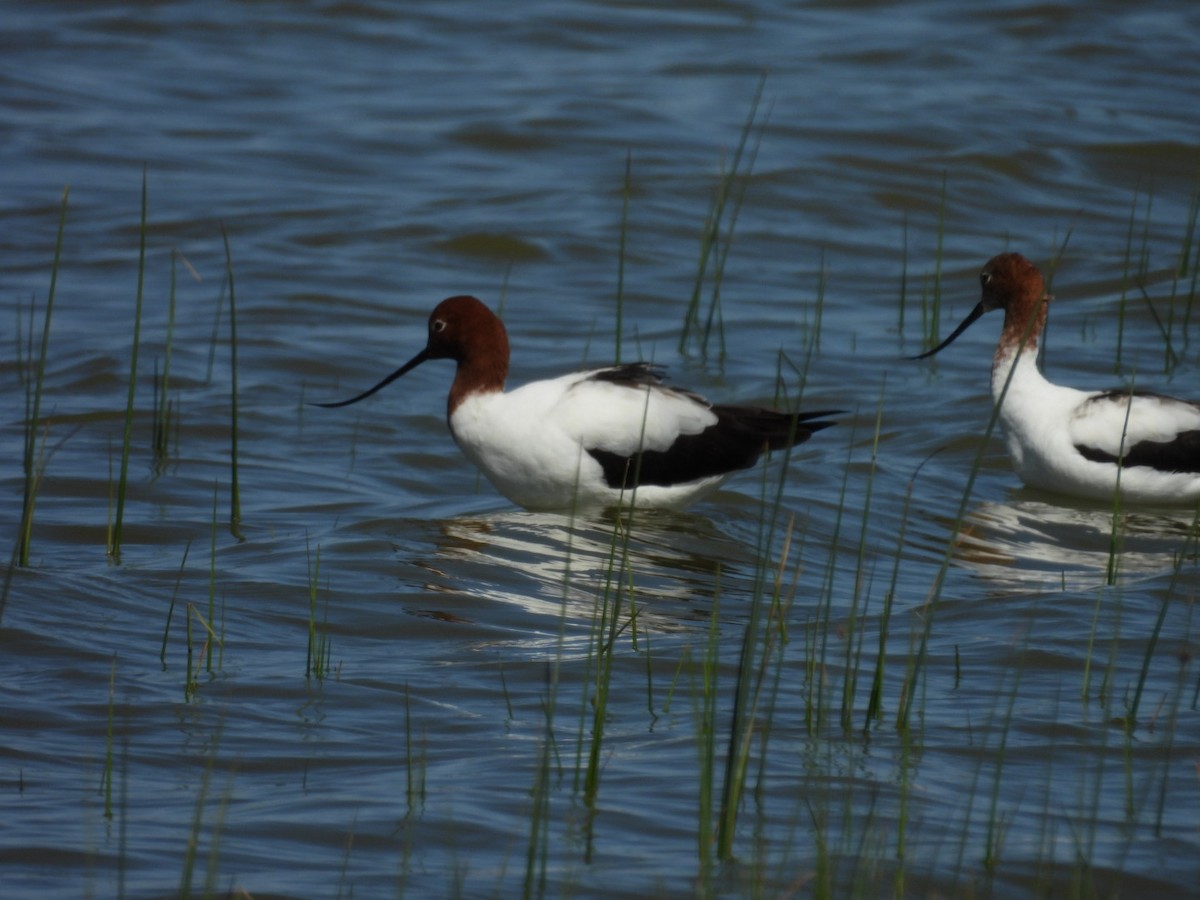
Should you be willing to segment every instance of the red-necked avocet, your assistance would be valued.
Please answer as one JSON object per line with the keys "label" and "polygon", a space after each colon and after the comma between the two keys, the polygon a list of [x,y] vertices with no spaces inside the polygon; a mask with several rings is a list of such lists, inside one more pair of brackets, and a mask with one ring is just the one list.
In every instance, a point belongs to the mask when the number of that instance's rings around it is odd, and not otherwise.
{"label": "red-necked avocet", "polygon": [[916,358],[928,358],[948,345],[985,312],[1004,309],[1004,325],[992,363],[991,390],[995,403],[1001,403],[1000,418],[1016,470],[1027,485],[1063,494],[1096,499],[1111,499],[1119,484],[1121,498],[1141,503],[1193,503],[1200,499],[1200,404],[1129,389],[1087,392],[1054,384],[1045,378],[1037,364],[1039,339],[1046,323],[1049,300],[1040,270],[1018,253],[1006,253],[993,257],[981,270],[982,300],[942,343]]}
{"label": "red-necked avocet", "polygon": [[682,507],[714,491],[732,472],[752,466],[765,450],[779,450],[806,441],[813,433],[834,423],[817,420],[837,412],[786,413],[762,408],[712,404],[698,395],[662,384],[662,368],[646,363],[615,365],[530,383],[506,393],[504,389],[511,355],[504,323],[474,296],[455,296],[440,302],[429,317],[427,344],[422,351],[374,387],[346,401],[318,404],[330,408],[348,405],[368,397],[428,359],[451,359],[458,365],[446,405],[449,428],[460,449],[507,499],[527,508],[557,510],[604,507],[635,503],[639,506]]}

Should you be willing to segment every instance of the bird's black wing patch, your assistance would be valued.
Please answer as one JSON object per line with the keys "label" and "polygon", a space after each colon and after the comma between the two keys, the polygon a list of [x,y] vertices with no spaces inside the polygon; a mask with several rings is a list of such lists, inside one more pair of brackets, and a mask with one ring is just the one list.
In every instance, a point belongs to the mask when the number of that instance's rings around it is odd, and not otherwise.
{"label": "bird's black wing patch", "polygon": [[835,424],[829,421],[814,421],[837,412],[828,411],[791,414],[759,408],[714,405],[710,408],[719,420],[704,431],[691,435],[681,435],[668,449],[642,451],[629,456],[594,448],[587,451],[601,465],[606,482],[610,488],[629,490],[639,485],[667,486],[686,483],[751,467],[766,449],[776,450],[804,442],[815,432]]}
{"label": "bird's black wing patch", "polygon": [[609,382],[631,386],[640,385],[657,384],[661,383],[665,374],[665,367],[651,363],[639,362],[637,363],[619,364],[593,370],[589,375],[590,380]]}
{"label": "bird's black wing patch", "polygon": [[[1171,441],[1140,441],[1126,448],[1124,457],[1119,460],[1117,455],[1105,450],[1081,444],[1074,445],[1077,452],[1090,461],[1115,464],[1119,461],[1123,468],[1145,466],[1163,472],[1200,473],[1200,430],[1192,430],[1178,433]],[[1122,402],[1131,396],[1136,397],[1156,398],[1174,403],[1185,402],[1154,392],[1123,389],[1117,388],[1098,393],[1089,399],[1087,403],[1112,402]]]}
{"label": "bird's black wing patch", "polygon": [[1075,448],[1084,458],[1094,462],[1120,464],[1124,467],[1146,466],[1163,472],[1200,473],[1200,429],[1179,433],[1173,440],[1160,442],[1150,441],[1141,441],[1126,449],[1124,456],[1119,459],[1117,455],[1089,446],[1077,444]]}

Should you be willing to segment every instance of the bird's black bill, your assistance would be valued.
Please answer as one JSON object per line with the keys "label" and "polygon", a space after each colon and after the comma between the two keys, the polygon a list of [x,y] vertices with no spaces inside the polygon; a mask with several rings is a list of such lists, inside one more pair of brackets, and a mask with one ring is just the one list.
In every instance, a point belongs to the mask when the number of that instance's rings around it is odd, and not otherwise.
{"label": "bird's black bill", "polygon": [[373,387],[349,399],[336,402],[313,404],[316,406],[326,408],[335,408],[347,406],[358,402],[374,394],[428,359],[428,349],[422,351],[412,359]]}
{"label": "bird's black bill", "polygon": [[934,348],[916,356],[910,357],[910,359],[917,360],[925,359],[937,353],[950,344],[972,324],[986,312],[984,304],[980,301],[962,322],[947,338]]}

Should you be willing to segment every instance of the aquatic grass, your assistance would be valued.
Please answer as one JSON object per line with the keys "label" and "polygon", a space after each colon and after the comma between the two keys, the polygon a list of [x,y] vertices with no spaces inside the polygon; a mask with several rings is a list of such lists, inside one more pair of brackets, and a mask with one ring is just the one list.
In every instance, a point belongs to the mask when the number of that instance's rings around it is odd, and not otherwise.
{"label": "aquatic grass", "polygon": [[117,657],[115,652],[112,659],[108,687],[107,721],[102,786],[104,798],[104,818],[111,821],[113,817],[112,794],[113,770],[113,748],[115,713],[115,687],[117,664]]}
{"label": "aquatic grass", "polygon": [[178,251],[172,250],[168,300],[168,316],[161,381],[155,360],[154,394],[154,410],[152,444],[155,466],[160,471],[164,468],[169,458],[169,451],[172,416],[172,405],[170,399],[170,375],[176,307],[176,278],[179,256]]}
{"label": "aquatic grass", "polygon": [[1186,227],[1179,254],[1179,264],[1176,270],[1176,280],[1188,280],[1189,284],[1182,328],[1184,335],[1184,347],[1188,346],[1190,339],[1190,328],[1197,290],[1200,285],[1200,238],[1197,238],[1197,223],[1200,216],[1200,178],[1198,178],[1190,203]]}
{"label": "aquatic grass", "polygon": [[936,327],[940,320],[942,300],[942,270],[944,258],[945,219],[948,181],[948,174],[943,172],[942,182],[939,200],[936,234],[936,244],[934,264],[932,308],[931,321]]}
{"label": "aquatic grass", "polygon": [[1153,201],[1153,190],[1152,185],[1147,194],[1140,248],[1135,257],[1134,248],[1141,184],[1140,178],[1132,198],[1127,228],[1120,296],[1118,302],[1117,343],[1114,364],[1114,372],[1118,374],[1122,371],[1122,360],[1128,291],[1132,286],[1145,284],[1149,267],[1149,231]]}
{"label": "aquatic grass", "polygon": [[905,210],[902,219],[901,261],[901,268],[899,282],[899,295],[897,333],[899,338],[902,342],[904,338],[908,295],[908,273],[909,239],[908,214]]}
{"label": "aquatic grass", "polygon": [[[834,548],[826,560],[817,602],[815,619],[810,620],[813,642],[806,656],[806,675],[807,695],[805,701],[805,724],[807,733],[811,735],[821,731],[826,717],[832,708],[832,695],[825,692],[833,690],[833,685],[827,678],[829,654],[829,637],[834,625],[833,607],[838,559],[838,554]],[[838,503],[830,538],[831,549],[840,545],[842,531],[845,520],[851,463],[857,434],[857,425],[853,421],[847,439],[846,455],[842,468],[842,477],[839,488]]]}
{"label": "aquatic grass", "polygon": [[308,565],[308,613],[307,644],[305,674],[306,679],[314,677],[321,682],[331,670],[331,637],[328,631],[328,597],[326,597],[323,619],[319,624],[317,618],[319,575],[321,549],[318,544],[314,558],[306,535],[306,553]]}
{"label": "aquatic grass", "polygon": [[[203,896],[207,898],[217,896],[217,885],[220,872],[220,852],[222,847],[221,838],[226,818],[233,795],[233,783],[236,770],[229,771],[225,789],[221,795],[210,832],[209,843],[209,852],[206,866]],[[230,893],[235,895],[240,892],[235,888]]]}
{"label": "aquatic grass", "polygon": [[[1190,654],[1184,652],[1177,655],[1177,673],[1171,702],[1168,712],[1163,743],[1163,757],[1154,822],[1154,833],[1156,838],[1161,838],[1163,834],[1163,821],[1165,813],[1171,764],[1174,758],[1174,741],[1179,720],[1180,707],[1186,690],[1186,676],[1188,665],[1191,660]],[[1188,603],[1188,612],[1184,632],[1188,638],[1191,634],[1192,615],[1195,609],[1195,602]]]}
{"label": "aquatic grass", "polygon": [[228,277],[222,279],[217,294],[217,300],[213,318],[213,322],[208,344],[206,371],[204,382],[206,386],[212,383],[216,354],[220,339],[220,328],[224,311],[225,301],[228,289]]}
{"label": "aquatic grass", "polygon": [[[213,651],[213,645],[222,646],[222,640],[213,627],[210,619],[206,619],[194,604],[188,604],[189,613],[187,633],[188,674],[184,697],[191,700],[199,690],[199,679],[202,668],[207,668],[207,672],[212,672],[211,662]],[[193,620],[199,624],[204,634],[204,641],[196,658],[195,667],[192,666],[192,655],[193,641],[191,625]]]}
{"label": "aquatic grass", "polygon": [[426,758],[423,751],[419,754],[414,746],[413,725],[411,706],[411,691],[409,685],[404,684],[404,729],[405,751],[406,818],[413,816],[424,809],[426,798]]}
{"label": "aquatic grass", "polygon": [[[788,564],[795,535],[795,516],[788,516],[780,541],[777,564],[771,566],[791,451],[790,447],[783,451],[773,487],[768,477],[772,465],[769,457],[763,461],[755,553],[755,570],[747,618],[733,677],[731,715],[722,775],[719,806],[714,810],[715,793],[717,689],[716,678],[719,646],[716,641],[719,601],[714,597],[713,623],[702,671],[703,694],[696,715],[701,748],[700,867],[706,884],[711,876],[713,859],[709,849],[715,836],[716,860],[726,862],[733,859],[738,817],[745,790],[756,734],[759,760],[757,797],[764,784],[769,737],[782,674],[783,653],[788,641],[787,619],[794,598],[801,565],[798,557],[790,589],[785,587]],[[716,835],[708,824],[716,814]],[[795,402],[797,409],[802,395],[802,387]],[[810,357],[815,340],[808,345]]]}
{"label": "aquatic grass", "polygon": [[[930,346],[936,346],[939,342],[942,300],[942,270],[944,258],[945,220],[948,177],[944,172],[939,196],[934,263],[934,269],[932,275],[932,295],[930,291],[930,275],[923,278],[921,299],[922,333]],[[904,285],[907,268],[907,218],[905,224],[905,251],[902,260],[902,278],[900,302],[902,320],[904,315],[903,309],[906,299],[906,291]]]}
{"label": "aquatic grass", "polygon": [[[64,188],[61,200],[54,252],[39,349],[35,358],[32,349],[32,333],[29,342],[30,363],[33,370],[33,378],[25,381],[25,430],[23,454],[23,492],[21,517],[15,554],[16,565],[28,567],[36,502],[42,474],[42,462],[45,437],[39,445],[37,434],[43,392],[46,360],[48,355],[49,339],[61,259],[69,197],[69,186]],[[30,329],[33,325],[33,312],[31,308]],[[3,597],[7,598],[8,577]]]}
{"label": "aquatic grass", "polygon": [[[1026,629],[1012,674],[1012,685],[1008,693],[1007,706],[1000,728],[999,741],[995,756],[983,856],[983,866],[990,882],[998,869],[1004,833],[1003,824],[1000,820],[999,808],[1004,762],[1017,699],[1025,666],[1025,660],[1030,631]],[[989,882],[989,893],[992,886]]]}
{"label": "aquatic grass", "polygon": [[825,297],[828,273],[824,249],[821,249],[819,256],[817,292],[814,307],[814,320],[812,326],[809,348],[809,358],[815,352],[819,352],[820,346],[825,304]]}
{"label": "aquatic grass", "polygon": [[[1177,555],[1172,571],[1171,580],[1160,604],[1158,613],[1147,641],[1142,663],[1133,697],[1130,703],[1126,730],[1131,732],[1137,723],[1142,698],[1151,663],[1158,643],[1169,606],[1175,594],[1183,564],[1189,554],[1182,552]],[[1197,548],[1197,533],[1200,528],[1200,507],[1198,507],[1189,530],[1189,542],[1191,546],[1191,554],[1195,555]]]}
{"label": "aquatic grass", "polygon": [[717,855],[722,861],[733,860],[737,819],[745,786],[755,731],[760,732],[760,751],[764,754],[771,721],[771,704],[760,718],[767,673],[772,660],[786,643],[786,633],[781,627],[789,604],[782,604],[782,589],[795,520],[789,520],[783,539],[778,566],[771,591],[760,579],[751,598],[748,620],[743,632],[740,651],[734,677],[732,715],[724,768],[717,834]]}
{"label": "aquatic grass", "polygon": [[[525,871],[522,896],[526,899],[546,896],[548,881],[551,772],[552,743],[544,736],[538,742],[534,783],[531,790],[531,807],[529,819],[529,840],[526,848]],[[547,720],[546,733],[550,732],[553,713],[548,704],[545,710]]]}
{"label": "aquatic grass", "polygon": [[184,850],[180,880],[177,895],[180,898],[190,897],[196,858],[199,849],[200,837],[207,794],[211,779],[214,759],[211,755],[201,778],[194,808],[190,833]]}
{"label": "aquatic grass", "polygon": [[129,462],[131,448],[141,325],[144,292],[147,225],[148,173],[144,165],[142,174],[137,281],[129,380],[122,436],[122,447],[114,519],[109,537],[108,556],[115,564],[120,562],[121,548]]}
{"label": "aquatic grass", "polygon": [[623,335],[624,290],[629,207],[632,190],[632,151],[627,149],[622,192],[622,204],[618,243],[618,265],[615,304],[615,331],[614,364],[620,365]]}
{"label": "aquatic grass", "polygon": [[[965,802],[961,817],[961,829],[958,834],[956,855],[950,869],[952,873],[951,890],[958,895],[964,893],[959,881],[969,873],[966,861],[968,849],[972,839],[971,826],[975,819],[975,803],[981,798],[980,787],[985,778],[984,770],[991,763],[993,779],[993,792],[988,795],[990,810],[985,827],[982,852],[979,857],[985,877],[989,877],[990,861],[998,857],[998,848],[994,845],[999,838],[997,816],[998,787],[1004,754],[1012,719],[1012,711],[1020,671],[1013,673],[1014,683],[1008,692],[1009,708],[1007,715],[1001,715],[1000,708],[1005,696],[1003,685],[1008,673],[1003,676],[997,691],[992,697],[992,706],[985,719],[985,726],[981,729],[980,746],[969,786],[965,791]],[[995,735],[998,745],[989,748],[990,740]],[[965,892],[970,893],[970,887]]]}
{"label": "aquatic grass", "polygon": [[878,465],[879,443],[882,427],[886,382],[886,375],[880,392],[862,503],[862,512],[854,570],[855,574],[850,606],[845,616],[845,641],[844,676],[842,690],[841,721],[842,729],[849,731],[852,727],[854,705],[861,664],[863,629],[858,627],[860,618],[865,619],[869,591],[864,583],[864,574],[867,569],[867,553],[874,492],[874,483]]}
{"label": "aquatic grass", "polygon": [[[209,570],[207,604],[208,622],[212,622],[215,618],[217,535],[217,509],[218,487],[214,482],[212,512],[210,531],[210,541]],[[206,643],[207,651],[205,655],[205,666],[208,672],[212,672],[213,653],[212,642]],[[205,621],[205,626],[212,635],[212,630]]]}
{"label": "aquatic grass", "polygon": [[229,306],[230,350],[230,373],[231,377],[230,398],[230,446],[231,468],[230,501],[230,531],[238,541],[244,540],[239,528],[241,521],[241,507],[238,468],[238,347],[236,301],[234,271],[227,230],[222,223],[221,230],[225,256]]}
{"label": "aquatic grass", "polygon": [[508,721],[511,722],[515,719],[511,695],[509,689],[502,659],[497,658],[497,672],[500,682],[501,692],[505,705]]}
{"label": "aquatic grass", "polygon": [[[601,762],[608,712],[608,702],[619,638],[633,618],[631,590],[627,587],[627,572],[631,578],[630,549],[633,522],[636,506],[631,505],[614,514],[604,582],[601,586],[597,614],[594,619],[592,641],[589,651],[591,670],[587,684],[590,691],[589,699],[592,710],[581,798],[587,810],[585,829],[586,837],[585,862],[591,862],[593,849],[593,832],[601,770]],[[622,610],[627,604],[631,610],[629,618],[622,620]]]}
{"label": "aquatic grass", "polygon": [[[534,782],[531,788],[531,806],[523,885],[523,897],[545,896],[547,887],[549,854],[551,785],[552,760],[556,762],[561,777],[562,764],[555,735],[555,720],[567,625],[568,599],[570,595],[578,512],[574,509],[569,512],[562,583],[562,600],[555,657],[545,667],[545,692],[541,697],[542,731],[537,743],[537,756]],[[583,743],[583,723],[587,701],[585,696],[582,703],[577,743],[575,791],[578,790],[579,761]]]}
{"label": "aquatic grass", "polygon": [[[680,354],[687,355],[689,343],[694,341],[701,356],[707,357],[709,344],[715,326],[720,345],[720,357],[724,356],[725,343],[720,308],[720,290],[727,258],[731,246],[738,213],[745,195],[757,150],[766,124],[759,125],[756,139],[750,150],[750,161],[744,174],[741,170],[742,160],[755,128],[758,110],[765,86],[766,76],[765,71],[758,84],[747,116],[727,170],[723,167],[701,234],[699,260],[690,298],[684,317],[677,347]],[[700,311],[705,282],[710,277],[711,283],[709,306],[702,325]],[[723,222],[729,212],[728,226]]]}
{"label": "aquatic grass", "polygon": [[[640,482],[642,458],[639,452],[633,458],[632,487],[627,500],[623,487],[616,510],[612,512],[612,527],[603,583],[599,588],[600,596],[593,615],[586,671],[583,681],[584,701],[581,707],[576,758],[576,790],[580,790],[579,779],[588,701],[592,707],[591,726],[582,785],[583,801],[587,809],[585,862],[591,860],[593,828],[599,784],[601,752],[608,712],[607,705],[618,638],[628,629],[631,633],[631,646],[637,651],[637,615],[634,575],[630,560],[630,549],[637,506],[637,486]],[[650,393],[646,392],[638,444],[642,446],[650,402]],[[622,621],[622,599],[627,600],[628,616]]]}
{"label": "aquatic grass", "polygon": [[[198,787],[189,831],[183,852],[179,885],[175,895],[182,900],[193,896],[193,884],[210,788],[222,737],[223,723],[218,723]],[[219,872],[219,856],[221,832],[232,795],[234,773],[231,769],[227,786],[222,795],[209,835],[209,848],[202,897],[213,897],[217,895],[216,889]],[[235,887],[230,895],[235,895],[240,892]]]}
{"label": "aquatic grass", "polygon": [[924,465],[933,457],[929,456],[919,464],[907,482],[902,507],[900,513],[890,582],[884,594],[878,625],[878,646],[865,718],[864,731],[870,728],[870,722],[882,720],[884,675],[887,658],[887,644],[893,607],[899,582],[901,562],[904,558],[904,550],[914,487]]}
{"label": "aquatic grass", "polygon": [[1105,589],[1099,586],[1096,590],[1096,601],[1094,607],[1085,650],[1080,692],[1080,698],[1086,701],[1089,696],[1091,681],[1091,673],[1102,605],[1105,595]]}
{"label": "aquatic grass", "polygon": [[692,695],[693,701],[693,716],[696,726],[699,771],[697,817],[697,835],[700,884],[711,884],[715,860],[713,852],[717,842],[713,826],[717,819],[715,770],[717,762],[716,751],[716,739],[718,718],[718,696],[720,661],[719,622],[721,591],[719,567],[714,580],[712,607],[706,644],[700,660],[698,686],[693,675]]}
{"label": "aquatic grass", "polygon": [[160,662],[165,672],[166,666],[166,652],[172,620],[177,601],[179,589],[181,584],[192,542],[190,537],[185,546],[179,570],[168,608],[160,649]]}

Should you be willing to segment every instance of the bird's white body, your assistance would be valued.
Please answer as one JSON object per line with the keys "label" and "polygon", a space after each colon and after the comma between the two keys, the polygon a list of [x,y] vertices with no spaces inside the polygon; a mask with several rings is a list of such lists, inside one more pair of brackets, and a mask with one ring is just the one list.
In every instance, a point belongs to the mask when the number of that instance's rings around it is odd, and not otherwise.
{"label": "bird's white body", "polygon": [[595,374],[614,370],[594,370],[529,383],[511,391],[476,392],[466,396],[449,415],[449,427],[458,446],[502,494],[515,503],[530,509],[563,508],[564,497],[580,507],[612,506],[635,501],[643,505],[677,507],[691,503],[716,489],[729,473],[671,485],[639,485],[630,489],[609,487],[600,465],[587,449],[603,449],[629,458],[640,449],[666,451],[680,435],[696,435],[718,422],[709,406],[688,394],[655,384],[628,385],[595,379]]}
{"label": "bird's white body", "polygon": [[1016,368],[1000,408],[1000,419],[1015,469],[1026,484],[1049,491],[1102,500],[1110,500],[1118,489],[1124,499],[1144,503],[1184,503],[1200,500],[1200,473],[1162,469],[1147,465],[1119,466],[1114,462],[1089,459],[1079,448],[1092,448],[1094,456],[1121,457],[1143,442],[1171,443],[1182,433],[1200,430],[1200,407],[1192,403],[1162,396],[1118,392],[1088,392],[1050,382],[1037,367],[1036,351],[1027,347],[1022,352],[997,350],[991,385],[994,400],[999,404],[1011,368]]}

